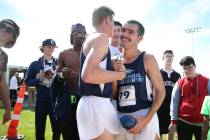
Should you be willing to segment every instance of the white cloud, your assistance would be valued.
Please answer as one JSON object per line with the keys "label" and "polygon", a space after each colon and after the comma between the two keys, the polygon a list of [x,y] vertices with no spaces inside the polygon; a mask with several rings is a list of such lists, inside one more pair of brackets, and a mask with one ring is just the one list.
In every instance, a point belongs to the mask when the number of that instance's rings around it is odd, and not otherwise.
{"label": "white cloud", "polygon": [[193,25],[194,24],[199,22],[199,18],[200,19],[204,16],[210,12],[210,1],[208,0],[197,0],[193,1],[194,2],[188,4],[188,5],[183,6],[183,9],[181,9],[180,14],[180,19],[178,21],[183,24]]}

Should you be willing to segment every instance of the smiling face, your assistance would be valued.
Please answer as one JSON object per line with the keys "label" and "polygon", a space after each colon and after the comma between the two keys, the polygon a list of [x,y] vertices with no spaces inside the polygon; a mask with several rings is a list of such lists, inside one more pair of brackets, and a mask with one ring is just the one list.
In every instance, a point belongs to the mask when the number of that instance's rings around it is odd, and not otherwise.
{"label": "smiling face", "polygon": [[193,58],[193,57],[190,56],[186,56],[182,58],[180,62],[180,64],[182,67],[184,71],[185,76],[188,78],[194,78],[196,75],[196,67],[195,62]]}
{"label": "smiling face", "polygon": [[137,47],[139,42],[143,39],[143,36],[141,36],[138,34],[138,30],[139,30],[137,25],[135,24],[126,23],[122,28],[121,42],[121,46],[127,48],[134,46],[136,46]]}
{"label": "smiling face", "polygon": [[112,37],[112,41],[111,39],[113,45],[114,43],[115,45],[118,46],[120,45],[120,40],[122,27],[118,25],[115,25],[114,28],[113,36]]}
{"label": "smiling face", "polygon": [[186,77],[190,78],[194,78],[196,74],[196,70],[195,72],[196,66],[192,64],[186,66],[182,66],[183,70],[184,70],[184,75],[185,73]]}

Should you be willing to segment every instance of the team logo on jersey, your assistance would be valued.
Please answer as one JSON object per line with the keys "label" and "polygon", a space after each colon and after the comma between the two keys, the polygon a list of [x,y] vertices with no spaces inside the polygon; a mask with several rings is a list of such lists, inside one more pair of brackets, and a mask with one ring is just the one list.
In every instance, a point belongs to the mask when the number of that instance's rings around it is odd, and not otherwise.
{"label": "team logo on jersey", "polygon": [[165,81],[164,84],[165,86],[169,86],[174,87],[175,83],[171,81]]}

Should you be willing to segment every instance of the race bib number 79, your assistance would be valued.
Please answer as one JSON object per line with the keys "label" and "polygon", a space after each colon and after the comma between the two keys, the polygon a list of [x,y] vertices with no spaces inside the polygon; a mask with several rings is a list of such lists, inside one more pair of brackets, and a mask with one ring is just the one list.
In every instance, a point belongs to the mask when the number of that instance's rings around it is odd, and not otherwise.
{"label": "race bib number 79", "polygon": [[125,106],[136,105],[136,102],[135,89],[134,85],[130,85],[126,86],[120,87],[119,92],[119,98],[118,96],[119,102],[119,106],[121,107]]}

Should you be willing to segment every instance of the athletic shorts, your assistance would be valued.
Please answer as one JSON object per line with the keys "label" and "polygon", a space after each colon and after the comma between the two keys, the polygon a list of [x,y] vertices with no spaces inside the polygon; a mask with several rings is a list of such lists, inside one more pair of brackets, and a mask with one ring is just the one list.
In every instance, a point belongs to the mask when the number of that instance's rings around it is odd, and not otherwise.
{"label": "athletic shorts", "polygon": [[105,129],[111,133],[114,134],[119,134],[120,130],[120,124],[118,118],[117,113],[112,104],[110,100],[110,98],[105,98],[93,96],[82,96],[78,104],[77,111],[77,122],[80,139],[81,140],[88,140],[93,139],[99,136],[103,133]]}
{"label": "athletic shorts", "polygon": [[170,113],[166,111],[164,112],[166,113],[161,113],[159,112],[157,113],[159,121],[159,123],[160,135],[165,134],[167,134],[169,132],[168,128],[171,122],[170,115],[169,116]]}
{"label": "athletic shorts", "polygon": [[[138,134],[134,134],[128,133],[125,129],[121,127],[121,131],[119,135],[114,139],[117,140],[154,140],[156,136],[160,136],[159,133],[159,126],[158,117],[156,113],[155,113],[153,117],[144,129]],[[147,112],[148,114],[149,109],[144,109],[131,113],[119,113],[118,116],[120,117],[124,115],[129,115],[134,116],[134,117],[138,115],[141,116],[146,116]]]}

